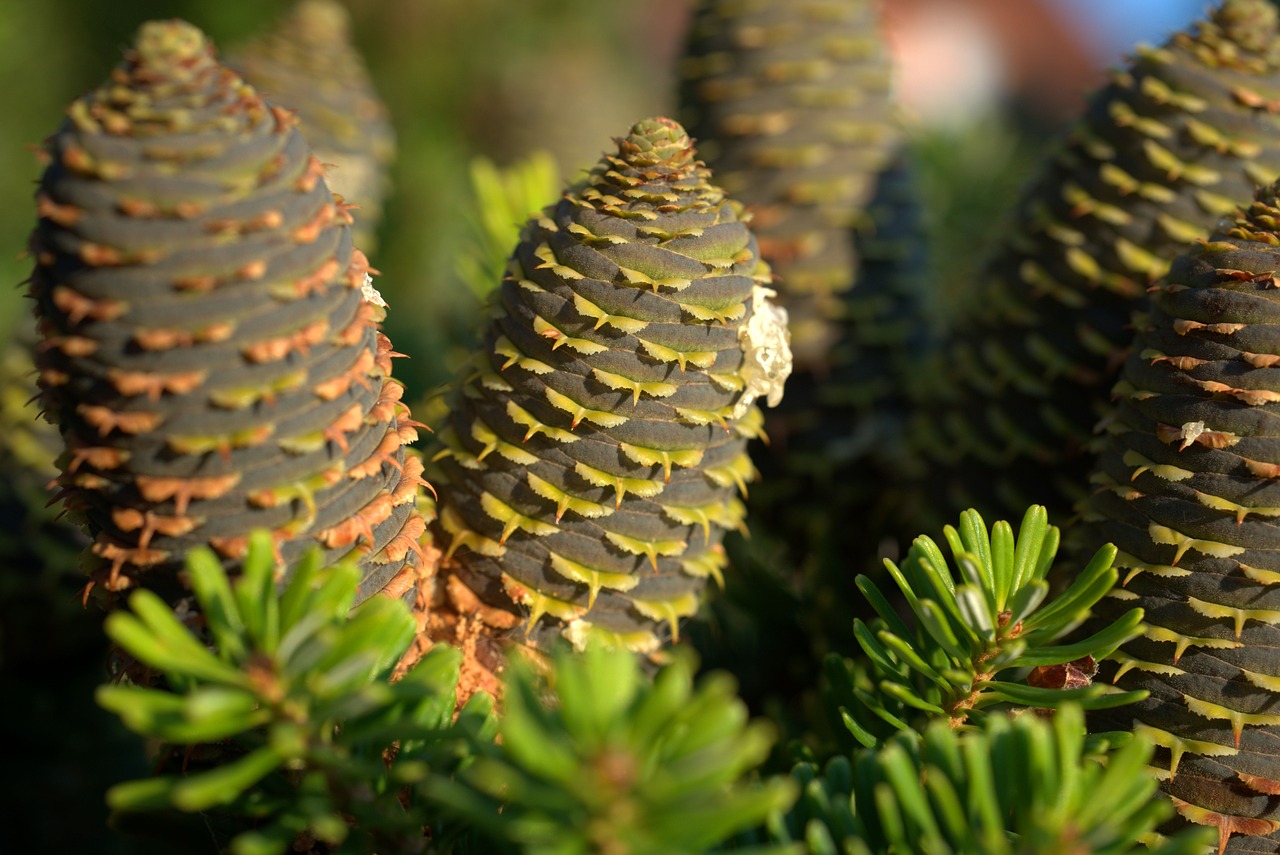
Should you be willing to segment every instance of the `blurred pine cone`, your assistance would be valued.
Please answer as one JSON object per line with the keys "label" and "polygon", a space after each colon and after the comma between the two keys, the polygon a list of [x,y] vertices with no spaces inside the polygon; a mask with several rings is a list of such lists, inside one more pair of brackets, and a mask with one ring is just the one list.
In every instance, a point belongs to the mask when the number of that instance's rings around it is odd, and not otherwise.
{"label": "blurred pine cone", "polygon": [[980,274],[971,314],[932,364],[916,371],[918,412],[911,427],[911,453],[902,459],[901,480],[912,488],[898,498],[897,517],[911,520],[910,536],[973,506],[989,517],[1015,515],[1032,502],[1048,505],[1051,516],[1068,514],[1086,479],[1092,429],[1105,411],[1107,394],[1131,339],[1130,315],[1188,241],[1206,236],[1217,220],[1249,200],[1255,186],[1270,182],[1280,171],[1280,32],[1276,7],[1265,0],[1226,0],[1191,31],[1176,34],[1159,48],[1141,47],[1129,65],[1092,98],[1083,119],[1023,197],[1014,227]]}
{"label": "blurred pine cone", "polygon": [[324,175],[330,188],[353,206],[355,243],[370,255],[376,247],[376,233],[389,187],[388,171],[396,153],[395,134],[386,108],[376,92],[364,62],[351,40],[349,12],[336,0],[302,0],[270,31],[252,40],[228,57],[227,64],[236,70],[270,102],[296,111],[304,137],[319,160],[333,167]]}

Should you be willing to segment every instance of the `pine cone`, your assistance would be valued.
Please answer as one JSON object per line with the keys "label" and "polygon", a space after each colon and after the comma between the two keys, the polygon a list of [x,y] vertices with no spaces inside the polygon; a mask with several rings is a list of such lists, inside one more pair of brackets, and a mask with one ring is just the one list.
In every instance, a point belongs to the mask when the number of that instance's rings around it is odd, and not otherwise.
{"label": "pine cone", "polygon": [[36,266],[30,283],[43,338],[37,358],[45,410],[59,423],[68,450],[59,461],[64,505],[80,515],[94,541],[91,583],[112,592],[143,584],[175,603],[186,594],[180,568],[191,547],[208,543],[231,564],[243,556],[251,529],[270,529],[286,565],[317,543],[329,562],[355,551],[365,572],[360,597],[371,596],[399,574],[413,575],[424,521],[415,508],[422,466],[401,447],[416,437],[397,382],[390,378],[391,346],[378,330],[382,299],[368,286],[367,261],[352,245],[347,209],[324,185],[322,161],[310,154],[291,113],[264,103],[233,71],[219,65],[204,34],[184,21],[148,22],[109,80],[71,105],[66,122],[48,141],[49,162],[37,194],[39,221],[31,240]]}
{"label": "pine cone", "polygon": [[1222,843],[1235,832],[1230,852],[1275,852],[1280,838],[1280,678],[1274,654],[1280,643],[1280,432],[1280,367],[1280,294],[1275,272],[1280,269],[1280,185],[1272,184],[1235,222],[1176,260],[1167,279],[1158,286],[1116,391],[1120,401],[1093,478],[1101,487],[1087,505],[1082,551],[1109,541],[1117,545],[1122,584],[1099,604],[1099,620],[1136,605],[1146,609],[1146,633],[1118,650],[1102,674],[1125,689],[1150,689],[1149,699],[1107,713],[1094,725],[1142,732],[1159,746],[1156,772],[1181,815],[1191,822],[1219,826]]}
{"label": "pine cone", "polygon": [[889,54],[878,32],[876,4],[867,0],[768,0],[750,3],[703,0],[696,8],[685,57],[680,97],[689,129],[727,193],[751,209],[761,254],[779,277],[780,300],[789,312],[797,369],[822,371],[829,361],[829,350],[841,336],[845,311],[843,296],[853,285],[856,266],[851,232],[874,188],[876,174],[887,165],[899,139],[891,108]]}
{"label": "pine cone", "polygon": [[745,509],[737,496],[754,473],[744,444],[760,430],[760,413],[751,403],[760,395],[776,401],[789,366],[783,314],[767,303],[767,269],[759,265],[754,238],[722,191],[712,185],[683,128],[668,119],[637,123],[581,184],[527,224],[512,257],[474,373],[462,381],[444,430],[440,527],[458,578],[488,604],[515,614],[525,607],[534,640],[561,632],[580,646],[591,637],[649,652],[697,608],[707,577],[719,578],[725,561],[720,541],[725,530],[741,527]]}
{"label": "pine cone", "polygon": [[1048,505],[1050,515],[1069,513],[1089,469],[1088,444],[1132,335],[1130,314],[1188,241],[1205,236],[1217,221],[1250,199],[1254,188],[1280,175],[1280,28],[1275,7],[1265,0],[1227,0],[1192,32],[1176,34],[1160,48],[1140,48],[1132,63],[1091,99],[1085,117],[1022,200],[1015,222],[1020,223],[986,265],[974,306],[984,314],[968,319],[935,367],[918,372],[926,386],[914,392],[921,404],[912,429],[912,445],[925,460],[912,507],[932,507],[940,521],[971,505],[988,517],[1015,514],[1032,502]]}

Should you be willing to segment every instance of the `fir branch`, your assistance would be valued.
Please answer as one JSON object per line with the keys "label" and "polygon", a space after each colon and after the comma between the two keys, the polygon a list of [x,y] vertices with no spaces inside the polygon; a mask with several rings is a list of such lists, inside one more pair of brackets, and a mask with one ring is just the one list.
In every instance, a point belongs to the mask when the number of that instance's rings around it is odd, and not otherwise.
{"label": "fir branch", "polygon": [[[729,677],[712,675],[695,688],[690,661],[682,657],[661,669],[651,683],[642,673],[635,654],[592,646],[578,656],[563,650],[551,658],[549,671],[542,675],[529,661],[514,660],[507,675],[500,740],[477,747],[480,756],[453,779],[434,778],[427,791],[473,827],[530,855],[587,855],[597,853],[627,853],[631,855],[679,855],[705,852],[790,805],[796,794],[792,783],[782,778],[752,782],[749,774],[766,756],[774,739],[771,726],[761,721],[750,721]],[[753,852],[796,855],[796,848],[768,847]]]}
{"label": "fir branch", "polygon": [[503,280],[512,247],[516,245],[522,225],[551,200],[556,199],[560,189],[558,167],[552,153],[538,150],[508,166],[500,167],[483,156],[472,158],[469,170],[471,187],[474,200],[464,217],[468,227],[468,237],[455,262],[457,275],[477,297],[484,297]]}
{"label": "fir branch", "polygon": [[1089,682],[1098,662],[1140,631],[1142,609],[1131,609],[1087,638],[1068,644],[1054,644],[1083,621],[1116,580],[1115,548],[1108,545],[1099,550],[1067,590],[1046,603],[1049,590],[1048,574],[1059,544],[1058,529],[1048,525],[1045,508],[1035,505],[1026,512],[1016,539],[1008,522],[998,521],[989,531],[975,510],[962,513],[959,529],[947,526],[944,534],[953,559],[949,562],[932,538],[918,537],[901,566],[885,561],[907,607],[912,623],[900,616],[887,595],[867,576],[858,576],[857,585],[879,616],[870,623],[854,620],[855,635],[868,661],[832,665],[826,669],[847,727],[861,743],[871,748],[880,742],[887,722],[891,730],[907,730],[921,716],[944,719],[953,727],[963,726],[995,704],[1052,708],[1071,700],[1090,710],[1132,702],[1144,696]]}
{"label": "fir branch", "polygon": [[125,652],[164,674],[165,688],[110,684],[99,689],[98,701],[138,733],[166,744],[163,755],[182,757],[183,773],[124,783],[108,792],[108,803],[118,812],[158,811],[201,812],[234,831],[228,848],[238,855],[279,853],[301,840],[329,844],[334,852],[425,851],[424,827],[437,839],[449,837],[415,787],[434,774],[448,774],[467,759],[470,744],[492,737],[491,700],[477,694],[454,720],[460,653],[442,646],[434,648],[398,682],[389,683],[389,673],[412,639],[415,624],[402,601],[376,596],[352,611],[359,571],[351,562],[323,570],[315,550],[294,569],[279,591],[271,535],[259,531],[252,539],[242,575],[232,582],[210,550],[193,550],[186,565],[205,626],[202,638],[193,634],[155,594],[142,589],[129,598],[130,612],[115,612],[107,618],[107,633]]}
{"label": "fir branch", "polygon": [[914,852],[996,855],[1120,854],[1146,852],[1145,842],[1151,841],[1153,855],[1191,855],[1203,852],[1212,836],[1195,829],[1161,840],[1154,829],[1173,814],[1171,806],[1155,797],[1157,781],[1142,772],[1152,753],[1153,744],[1138,738],[1098,743],[1086,739],[1082,712],[1078,704],[1065,704],[1048,721],[1034,714],[986,716],[971,730],[958,732],[941,720],[932,722],[923,733],[900,732],[878,749],[835,758],[820,772],[814,764],[800,763],[792,774],[804,790],[793,811],[770,821],[772,836],[781,842],[803,842],[811,855],[874,855]]}

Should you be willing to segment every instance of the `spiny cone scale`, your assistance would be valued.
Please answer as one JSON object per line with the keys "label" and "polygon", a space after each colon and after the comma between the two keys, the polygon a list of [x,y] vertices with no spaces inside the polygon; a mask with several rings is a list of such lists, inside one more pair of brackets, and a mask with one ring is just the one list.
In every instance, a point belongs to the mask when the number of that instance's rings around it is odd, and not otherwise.
{"label": "spiny cone scale", "polygon": [[779,277],[780,300],[789,312],[797,368],[821,370],[840,334],[846,311],[842,295],[852,287],[856,268],[851,231],[873,189],[876,173],[889,162],[898,138],[890,97],[890,59],[878,32],[877,3],[866,0],[703,0],[696,7],[683,66],[681,100],[690,132],[727,193],[750,208],[762,255]]}
{"label": "spiny cone scale", "polygon": [[975,315],[944,354],[946,365],[920,374],[936,380],[922,391],[911,444],[928,459],[920,489],[931,497],[941,520],[971,505],[990,517],[1016,513],[1033,501],[1068,514],[1089,465],[1084,451],[1132,334],[1130,318],[1149,284],[1157,280],[1188,241],[1206,236],[1215,223],[1280,173],[1280,28],[1275,7],[1266,0],[1226,0],[1191,32],[1176,34],[1160,48],[1139,48],[1131,64],[1093,97],[1082,121],[1024,197],[1008,239],[986,264]]}
{"label": "spiny cone scale", "polygon": [[723,565],[722,534],[741,525],[745,509],[738,496],[754,473],[744,445],[759,432],[760,413],[751,403],[759,395],[776,402],[789,367],[784,314],[766,302],[768,275],[738,208],[712,183],[683,128],[666,118],[639,122],[579,185],[525,226],[504,279],[474,372],[460,384],[442,438],[440,528],[457,577],[489,604],[525,614],[532,641],[562,632],[578,645],[595,636],[613,644],[651,652],[697,607],[708,576],[719,578]]}
{"label": "spiny cone scale", "polygon": [[43,338],[37,349],[44,408],[66,439],[59,481],[65,506],[82,518],[94,540],[91,583],[113,592],[143,584],[174,600],[185,593],[179,570],[190,547],[208,544],[230,562],[242,558],[251,529],[270,529],[286,564],[317,543],[329,562],[355,551],[365,572],[361,598],[412,579],[425,522],[415,506],[423,465],[402,447],[417,436],[390,369],[392,346],[378,330],[382,300],[367,286],[368,260],[352,247],[347,206],[325,186],[322,162],[310,154],[291,113],[267,104],[231,70],[219,64],[203,33],[183,21],[148,22],[109,80],[71,105],[67,120],[47,143],[49,163],[36,194],[40,219],[30,242],[36,263],[30,286]]}
{"label": "spiny cone scale", "polygon": [[1099,618],[1140,605],[1146,611],[1146,632],[1114,654],[1107,675],[1124,689],[1149,689],[1149,699],[1102,714],[1102,725],[1144,732],[1158,744],[1156,775],[1186,821],[1217,826],[1232,852],[1280,852],[1280,600],[1280,289],[1280,185],[1272,184],[1235,221],[1175,261],[1167,279],[1158,284],[1115,392],[1119,401],[1093,478],[1100,488],[1085,506],[1084,550],[1110,540],[1117,546],[1121,583],[1098,607]]}
{"label": "spiny cone scale", "polygon": [[374,88],[363,60],[351,41],[349,12],[335,0],[300,0],[274,29],[249,42],[226,62],[274,104],[296,111],[302,132],[317,157],[330,167],[325,178],[331,189],[356,206],[352,227],[356,244],[371,253],[388,185],[387,171],[396,151],[395,135],[385,107]]}

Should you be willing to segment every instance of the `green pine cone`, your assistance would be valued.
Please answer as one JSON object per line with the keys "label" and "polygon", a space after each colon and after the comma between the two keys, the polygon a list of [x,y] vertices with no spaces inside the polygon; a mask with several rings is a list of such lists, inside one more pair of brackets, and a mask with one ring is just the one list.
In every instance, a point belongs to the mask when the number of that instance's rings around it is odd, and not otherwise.
{"label": "green pine cone", "polygon": [[1113,655],[1109,676],[1124,689],[1150,689],[1150,698],[1117,711],[1105,726],[1141,731],[1164,749],[1157,756],[1156,772],[1181,815],[1191,822],[1218,826],[1223,835],[1273,835],[1266,841],[1233,838],[1231,852],[1275,851],[1280,842],[1280,672],[1280,485],[1280,401],[1280,293],[1275,276],[1280,264],[1280,185],[1272,184],[1235,222],[1176,260],[1167,279],[1158,286],[1116,391],[1119,401],[1093,478],[1101,487],[1087,505],[1083,549],[1108,541],[1117,545],[1121,584],[1098,606],[1100,620],[1137,605],[1145,609],[1147,630]]}
{"label": "green pine cone", "polygon": [[928,460],[916,489],[930,498],[941,520],[971,505],[985,514],[1008,515],[1035,501],[1064,516],[1078,497],[1089,462],[1085,452],[1132,334],[1130,314],[1186,242],[1206,236],[1218,219],[1250,200],[1253,189],[1280,174],[1280,32],[1276,8],[1266,0],[1226,0],[1191,32],[1175,34],[1162,48],[1140,48],[1129,66],[1093,97],[1082,121],[1021,201],[1014,230],[985,265],[973,315],[956,334],[936,368],[916,372],[929,386],[915,390],[921,404],[912,429],[912,445]]}
{"label": "green pine cone", "polygon": [[783,314],[766,302],[768,276],[737,206],[712,184],[683,128],[666,118],[639,122],[581,183],[525,226],[495,304],[475,373],[463,380],[441,438],[447,447],[441,458],[440,524],[459,578],[485,601],[517,613],[526,606],[532,638],[562,632],[579,646],[592,637],[650,652],[696,608],[708,575],[719,578],[723,564],[722,533],[741,526],[745,508],[737,496],[754,472],[744,447],[748,438],[759,434],[760,412],[750,404],[760,395],[776,401],[789,366]]}
{"label": "green pine cone", "polygon": [[231,564],[243,557],[251,529],[270,529],[283,562],[291,563],[318,542],[328,564],[355,550],[362,554],[362,598],[413,576],[424,522],[415,507],[422,465],[401,447],[417,435],[390,372],[391,346],[378,330],[382,299],[368,286],[367,261],[352,245],[345,205],[326,188],[321,161],[310,153],[289,112],[266,104],[235,73],[220,65],[203,33],[183,21],[146,23],[110,80],[72,104],[65,123],[48,141],[49,162],[37,193],[39,222],[30,241],[36,263],[30,286],[43,338],[37,358],[45,411],[59,424],[68,449],[59,461],[65,506],[80,515],[94,541],[91,583],[112,592],[143,584],[175,603],[187,593],[181,566],[187,550],[207,543]]}
{"label": "green pine cone", "polygon": [[876,4],[867,0],[702,0],[697,7],[687,46],[680,97],[690,131],[728,194],[751,208],[761,254],[780,278],[780,299],[789,312],[797,368],[822,370],[840,333],[845,310],[843,296],[853,284],[856,266],[851,233],[874,186],[876,173],[888,163],[899,136],[891,114],[889,52],[879,36]]}
{"label": "green pine cone", "polygon": [[273,30],[254,39],[226,61],[273,103],[296,111],[302,133],[321,162],[334,166],[324,176],[330,188],[356,207],[353,226],[356,244],[371,254],[389,183],[387,171],[396,154],[395,134],[385,106],[375,90],[363,60],[351,41],[349,12],[335,0],[300,0]]}

